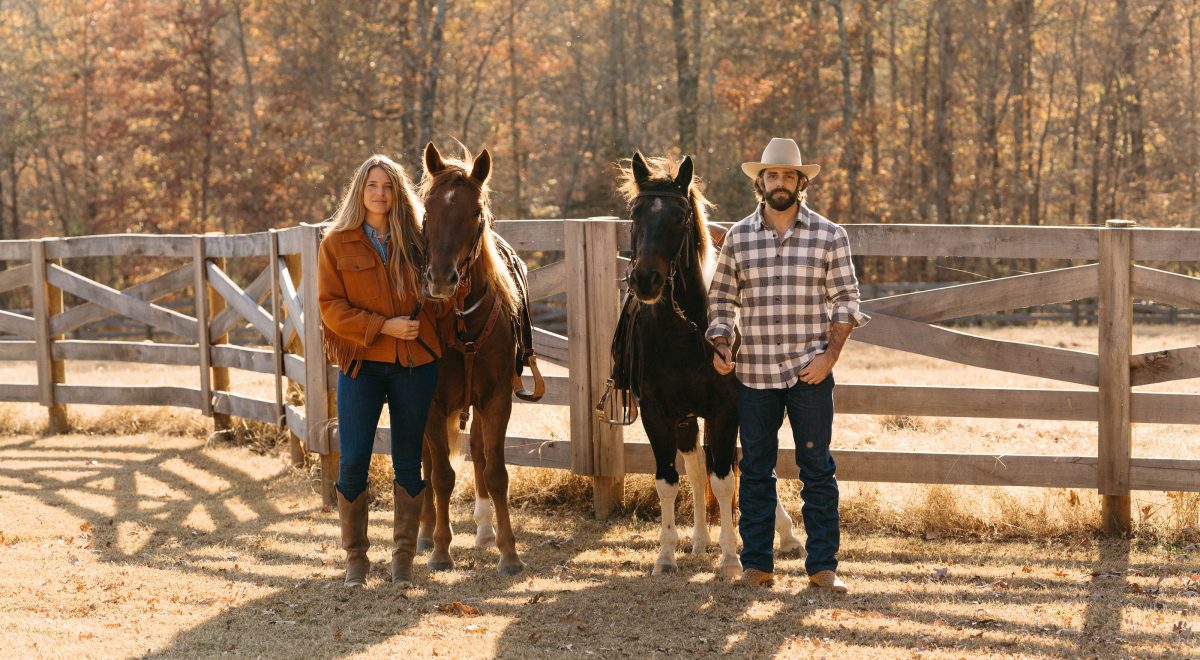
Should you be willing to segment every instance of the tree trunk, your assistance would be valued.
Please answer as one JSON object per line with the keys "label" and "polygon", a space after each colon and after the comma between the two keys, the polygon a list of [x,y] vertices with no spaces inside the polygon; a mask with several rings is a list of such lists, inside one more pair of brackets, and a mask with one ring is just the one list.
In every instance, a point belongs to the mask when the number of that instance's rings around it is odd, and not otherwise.
{"label": "tree trunk", "polygon": [[1198,180],[1198,170],[1200,170],[1200,160],[1198,160],[1197,145],[1200,140],[1200,120],[1198,120],[1197,97],[1197,72],[1195,34],[1196,10],[1194,1],[1187,14],[1188,61],[1189,73],[1188,87],[1189,109],[1189,131],[1191,138],[1188,142],[1190,226],[1194,228],[1200,227],[1200,182]]}
{"label": "tree trunk", "polygon": [[854,120],[855,116],[855,104],[852,89],[851,71],[843,0],[832,0],[836,16],[839,44],[839,59],[841,64],[843,101],[842,114],[842,131],[845,137],[845,158],[847,165],[848,211],[846,217],[857,218],[858,210],[858,179],[860,163]]}
{"label": "tree trunk", "polygon": [[[674,43],[676,78],[678,97],[676,108],[678,145],[684,155],[696,153],[699,66],[699,33],[690,36],[685,15],[685,0],[672,0],[671,5],[672,30]],[[698,15],[700,0],[691,0],[693,15]]]}
{"label": "tree trunk", "polygon": [[953,31],[954,19],[949,3],[939,2],[937,8],[938,66],[937,101],[934,110],[933,141],[933,158],[935,173],[935,205],[938,223],[952,223],[952,201],[953,157],[952,153],[953,133],[951,114],[953,99],[952,79],[954,74],[956,54],[955,36]]}
{"label": "tree trunk", "polygon": [[234,37],[237,43],[244,82],[244,99],[246,119],[251,138],[251,151],[256,152],[258,148],[258,124],[255,109],[257,102],[257,95],[244,32],[243,5],[243,0],[233,0],[234,16]]}
{"label": "tree trunk", "polygon": [[1090,5],[1090,0],[1084,0],[1083,6],[1073,25],[1071,38],[1072,64],[1075,68],[1075,99],[1073,119],[1071,126],[1071,151],[1070,170],[1068,178],[1068,224],[1076,224],[1080,155],[1080,135],[1083,128],[1084,80],[1086,67],[1081,60],[1079,44],[1080,34],[1087,17]]}
{"label": "tree trunk", "polygon": [[434,117],[438,96],[438,87],[441,71],[441,53],[444,41],[444,30],[447,8],[447,0],[438,0],[427,46],[428,57],[423,75],[423,81],[420,104],[419,137],[418,144],[424,145],[433,139],[434,129]]}
{"label": "tree trunk", "polygon": [[[822,117],[820,108],[810,103],[804,118],[805,124],[805,152],[810,159],[819,151],[820,137],[820,124]],[[819,58],[814,58],[801,68],[804,79],[803,88],[808,97],[814,99],[818,97],[821,89],[821,67]],[[812,33],[817,41],[809,51],[815,53],[822,53],[822,45],[820,37],[823,33],[821,26],[821,13],[822,0],[812,0],[809,6],[809,21],[812,25]]]}
{"label": "tree trunk", "polygon": [[519,75],[515,45],[516,39],[516,11],[515,0],[510,0],[509,6],[510,10],[508,35],[509,84],[510,109],[510,149],[513,161],[512,165],[513,179],[512,187],[513,213],[518,219],[525,216],[521,185],[523,157],[521,141]]}

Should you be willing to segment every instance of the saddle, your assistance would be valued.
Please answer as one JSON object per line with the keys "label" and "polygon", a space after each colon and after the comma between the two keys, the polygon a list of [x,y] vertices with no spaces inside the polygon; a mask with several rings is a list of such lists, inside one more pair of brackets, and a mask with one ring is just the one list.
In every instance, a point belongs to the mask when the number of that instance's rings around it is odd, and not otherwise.
{"label": "saddle", "polygon": [[[545,386],[536,361],[535,351],[533,347],[533,326],[530,307],[527,268],[515,249],[497,233],[495,239],[497,248],[505,260],[520,294],[520,311],[517,319],[513,319],[513,328],[517,343],[517,357],[513,382],[513,390],[517,397],[524,401],[535,402],[541,399],[544,394]],[[527,366],[532,371],[534,379],[534,391],[530,392],[524,389],[521,377]]]}
{"label": "saddle", "polygon": [[621,309],[610,349],[613,367],[604,392],[595,408],[595,415],[602,422],[617,425],[629,425],[635,422],[638,416],[638,403],[641,394],[642,348],[635,333],[639,303],[632,291],[627,290],[622,298]]}

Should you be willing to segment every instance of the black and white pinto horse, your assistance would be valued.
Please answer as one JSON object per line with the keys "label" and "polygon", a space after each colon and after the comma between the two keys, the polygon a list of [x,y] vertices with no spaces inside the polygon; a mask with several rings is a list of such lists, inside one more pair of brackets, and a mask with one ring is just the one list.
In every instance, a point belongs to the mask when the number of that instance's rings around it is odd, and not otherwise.
{"label": "black and white pinto horse", "polygon": [[[720,578],[731,579],[742,573],[733,514],[736,448],[738,430],[737,387],[734,375],[719,375],[712,366],[713,349],[702,337],[707,326],[706,296],[717,261],[706,223],[706,211],[710,206],[698,182],[693,183],[694,165],[690,156],[679,162],[665,158],[646,158],[638,151],[622,174],[621,191],[630,205],[633,253],[627,279],[636,301],[627,305],[630,381],[639,400],[643,425],[655,455],[656,487],[662,510],[659,554],[652,569],[654,574],[670,573],[676,568],[675,549],[679,536],[675,523],[675,505],[680,479],[676,464],[677,451],[681,453],[693,492],[694,518],[691,554],[702,555],[710,543],[705,506],[706,481],[710,486],[720,509]],[[776,528],[781,540],[780,553],[801,552],[802,544],[794,535],[792,521],[781,505],[776,510]],[[698,417],[705,419],[704,453],[700,452]]]}

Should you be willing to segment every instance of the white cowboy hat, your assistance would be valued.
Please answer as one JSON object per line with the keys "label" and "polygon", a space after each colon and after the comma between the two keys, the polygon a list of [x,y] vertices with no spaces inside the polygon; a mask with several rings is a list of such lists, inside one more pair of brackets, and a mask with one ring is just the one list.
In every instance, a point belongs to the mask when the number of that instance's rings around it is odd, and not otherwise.
{"label": "white cowboy hat", "polygon": [[752,179],[756,179],[762,170],[770,168],[789,168],[797,170],[808,179],[812,180],[820,170],[820,165],[811,164],[803,165],[799,148],[796,142],[789,138],[772,138],[763,152],[760,162],[746,162],[742,164],[742,171]]}

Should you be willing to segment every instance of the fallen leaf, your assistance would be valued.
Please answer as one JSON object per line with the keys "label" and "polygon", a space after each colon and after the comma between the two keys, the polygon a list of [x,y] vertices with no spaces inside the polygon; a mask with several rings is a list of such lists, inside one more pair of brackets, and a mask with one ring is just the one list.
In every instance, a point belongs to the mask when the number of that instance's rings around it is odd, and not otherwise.
{"label": "fallen leaf", "polygon": [[94,528],[90,522],[85,522],[80,525],[80,530],[85,533],[91,533]]}
{"label": "fallen leaf", "polygon": [[1034,570],[1031,567],[1027,566],[1023,566],[1022,568],[1022,572],[1025,573],[1030,573]]}
{"label": "fallen leaf", "polygon": [[575,609],[571,609],[559,621],[559,625],[563,626],[565,632],[569,635],[575,632],[583,632],[585,628],[582,621],[577,615]]}
{"label": "fallen leaf", "polygon": [[487,627],[477,624],[473,624],[466,626],[465,631],[469,633],[483,633],[487,631]]}
{"label": "fallen leaf", "polygon": [[1068,575],[1065,571],[1059,570],[1054,573],[1055,576],[1060,577],[1065,577]]}
{"label": "fallen leaf", "polygon": [[335,640],[341,640],[343,635],[343,632],[341,628],[336,628],[334,632],[333,636]]}
{"label": "fallen leaf", "polygon": [[441,604],[437,605],[437,609],[441,612],[458,616],[476,616],[480,613],[478,609],[456,600],[448,604]]}

